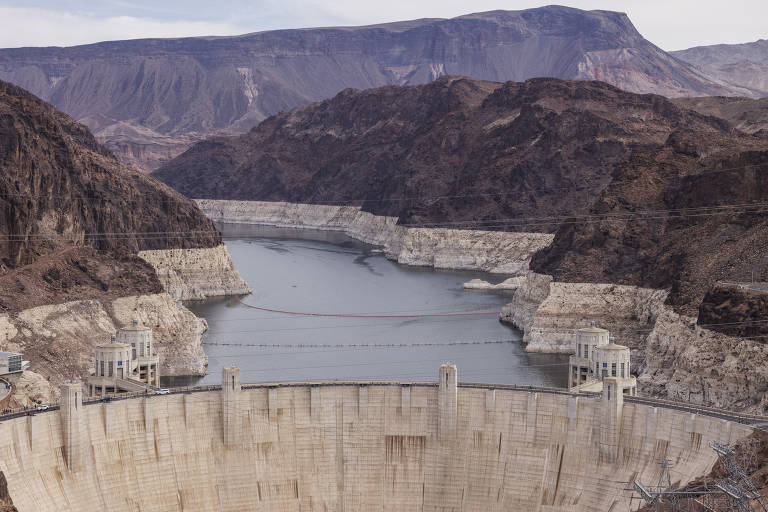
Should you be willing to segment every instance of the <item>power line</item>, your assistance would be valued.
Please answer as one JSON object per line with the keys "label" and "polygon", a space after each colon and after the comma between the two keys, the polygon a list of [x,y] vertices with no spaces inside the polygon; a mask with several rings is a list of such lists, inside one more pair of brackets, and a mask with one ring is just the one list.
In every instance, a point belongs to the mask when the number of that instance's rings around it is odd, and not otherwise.
{"label": "power line", "polygon": [[[489,197],[501,197],[519,194],[519,190],[507,192],[487,192],[476,194],[447,194],[427,196],[408,196],[393,198],[364,198],[335,200],[307,199],[313,201],[319,201],[327,205],[335,204],[358,203],[412,201],[433,201],[447,199],[455,199]],[[726,168],[703,170],[697,172],[693,170],[689,174],[671,177],[680,179],[697,177],[705,175],[734,172],[764,166],[768,166],[768,162],[752,164],[745,164]],[[593,189],[582,182],[599,179],[595,175],[580,178],[580,183],[556,187],[540,186],[524,189],[527,193],[535,191],[552,191]],[[88,194],[79,195],[65,194],[53,194],[41,196],[51,199],[84,200],[109,200],[104,195]],[[175,197],[164,195],[152,200],[155,202],[180,204],[198,200],[217,200],[215,199],[192,199],[185,196]],[[18,192],[0,193],[0,198],[10,197],[33,198],[30,194]],[[611,180],[606,176],[607,186],[637,183],[637,180]],[[403,176],[410,176],[410,173],[402,173]],[[480,187],[469,187],[471,191]]]}
{"label": "power line", "polygon": [[[429,196],[418,196],[391,198],[364,198],[335,200],[309,199],[313,201],[318,201],[326,205],[346,205],[350,203],[371,203],[417,201],[434,201],[448,199],[457,199],[487,197],[502,197],[519,194],[520,190],[506,192],[488,192],[477,194],[449,194]],[[693,171],[689,174],[671,177],[680,179],[693,178],[704,175],[725,173],[757,167],[768,166],[768,162],[754,164],[748,164],[727,168],[706,170],[698,172]],[[590,186],[578,183],[566,186],[550,187],[543,186],[527,188],[521,192],[529,193],[535,191],[561,191],[582,190],[586,189],[593,190]],[[637,183],[637,180],[610,180],[608,175],[604,179],[608,180],[606,186]],[[588,176],[579,179],[583,181],[600,179],[596,176]]]}
{"label": "power line", "polygon": [[[463,228],[478,227],[490,228],[517,227],[539,227],[578,224],[589,224],[607,221],[625,222],[636,219],[645,220],[663,220],[741,214],[756,214],[768,212],[768,203],[753,203],[745,205],[726,205],[695,208],[691,214],[680,210],[671,210],[638,211],[585,216],[581,218],[570,215],[563,216],[535,217],[523,218],[525,222],[510,218],[502,219],[474,221],[456,221],[453,225],[460,223]],[[191,231],[127,232],[114,233],[102,232],[61,233],[5,234],[0,235],[0,241],[20,242],[45,240],[79,242],[115,240],[138,241],[163,241],[187,239],[195,235],[220,236],[219,231],[203,230]],[[419,224],[401,224],[402,227],[436,228],[444,225],[436,223],[423,223]],[[222,239],[266,238],[259,235],[226,235]],[[443,252],[452,248],[468,250],[459,246],[443,246],[438,249]],[[671,217],[663,214],[679,212]],[[301,226],[311,230],[313,226]],[[262,224],[254,223],[249,225],[258,226]]]}
{"label": "power line", "polygon": [[[381,343],[317,344],[307,343],[309,344],[261,344],[229,342],[215,342],[203,341],[202,345],[223,346],[231,346],[261,348],[324,348],[342,351],[376,348],[407,348],[430,347],[440,347],[474,345],[508,344],[519,341],[518,339],[510,339],[508,340],[480,340],[458,341],[413,342],[401,343]],[[325,351],[305,352],[303,351],[299,353],[322,353],[331,351],[333,350],[326,350]],[[292,352],[284,352],[281,354],[298,354],[294,351]]]}
{"label": "power line", "polygon": [[[608,221],[625,222],[633,219],[648,220],[663,220],[741,214],[758,214],[768,212],[768,202],[755,202],[745,204],[710,206],[685,209],[649,210],[585,215],[580,217],[571,215],[538,217],[512,218],[474,221],[456,221],[449,224],[456,225],[460,224],[462,228],[480,227],[485,228],[543,228],[549,226],[556,226],[577,224],[581,225]],[[190,230],[192,231],[102,232],[63,233],[4,234],[0,235],[0,241],[21,242],[44,240],[78,242],[94,242],[112,240],[139,241],[166,241],[187,239],[193,236],[205,236],[220,237],[219,231],[203,230]],[[420,224],[402,224],[403,227],[444,227],[444,223],[422,223]],[[227,239],[265,238],[257,235],[223,237]],[[452,248],[468,250],[459,246],[446,246],[438,248],[442,253],[449,252]]]}
{"label": "power line", "polygon": [[[229,330],[225,331],[216,330],[213,334],[219,335],[224,334],[255,334],[279,332],[332,329],[337,329],[363,327],[391,327],[392,323],[380,323],[374,324],[364,323],[362,324],[339,324],[327,326],[325,325],[306,327],[292,327],[286,328],[264,329]],[[466,322],[467,318],[457,317],[447,317],[445,318],[427,318],[419,320],[420,324],[426,323],[443,322],[452,322],[461,321]],[[500,314],[497,311],[496,315]]]}

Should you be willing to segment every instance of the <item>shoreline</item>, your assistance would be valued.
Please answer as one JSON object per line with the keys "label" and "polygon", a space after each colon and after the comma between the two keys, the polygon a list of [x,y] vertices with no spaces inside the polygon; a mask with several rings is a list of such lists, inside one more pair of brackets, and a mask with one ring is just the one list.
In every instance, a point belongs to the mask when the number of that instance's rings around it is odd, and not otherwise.
{"label": "shoreline", "polygon": [[397,218],[380,216],[361,211],[359,207],[314,205],[278,202],[211,200],[196,200],[201,210],[213,221],[234,224],[246,224],[301,229],[308,229],[343,232],[348,236],[365,243],[382,247],[386,257],[401,264],[460,270],[476,270],[513,276],[527,274],[533,253],[550,245],[555,235],[539,233],[518,233],[437,228],[410,228],[397,225]]}
{"label": "shoreline", "polygon": [[208,218],[220,222],[343,232],[352,238],[382,247],[387,257],[402,264],[466,270],[482,270],[516,277],[517,286],[511,301],[502,308],[498,319],[522,330],[526,353],[570,354],[574,332],[593,320],[611,331],[621,343],[630,346],[642,395],[684,401],[703,406],[728,407],[744,411],[767,411],[768,404],[768,348],[756,340],[728,336],[699,327],[695,318],[681,315],[665,304],[667,291],[607,283],[557,283],[551,276],[532,273],[528,267],[534,251],[548,247],[555,236],[541,233],[511,233],[430,228],[409,228],[398,226],[396,218],[375,216],[356,207],[347,207],[252,201],[196,200]]}

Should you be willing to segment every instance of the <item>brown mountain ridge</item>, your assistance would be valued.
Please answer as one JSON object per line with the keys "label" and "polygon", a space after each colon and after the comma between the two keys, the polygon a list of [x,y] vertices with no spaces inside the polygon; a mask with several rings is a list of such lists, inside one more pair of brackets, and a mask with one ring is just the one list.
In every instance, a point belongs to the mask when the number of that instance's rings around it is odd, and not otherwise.
{"label": "brown mountain ridge", "polygon": [[271,117],[245,135],[201,142],[159,170],[155,176],[190,197],[230,199],[281,200],[309,203],[359,204],[368,212],[398,216],[402,224],[556,232],[555,244],[535,256],[533,268],[564,281],[610,282],[671,289],[670,300],[680,311],[694,314],[710,287],[720,280],[743,280],[747,274],[768,280],[768,261],[764,256],[768,237],[763,210],[736,209],[712,216],[707,208],[763,202],[767,199],[768,137],[740,132],[725,120],[684,109],[662,96],[631,94],[604,83],[538,79],[500,84],[445,76],[429,85],[344,91],[332,99]]}
{"label": "brown mountain ridge", "polygon": [[270,31],[231,37],[210,37],[117,41],[65,48],[20,48],[0,50],[0,77],[26,88],[84,123],[124,161],[151,171],[198,140],[210,135],[243,133],[267,117],[281,111],[331,97],[346,88],[364,89],[389,85],[425,84],[443,75],[463,75],[482,80],[503,81],[545,77],[605,81],[629,91],[669,96],[750,95],[749,90],[713,79],[691,65],[668,54],[642,37],[625,14],[611,11],[586,11],[558,5],[518,11],[495,11],[471,14],[451,19],[425,19],[363,27],[344,27]]}
{"label": "brown mountain ridge", "polygon": [[212,247],[220,244],[220,236],[194,203],[146,174],[122,165],[93,137],[86,127],[19,87],[0,81],[0,248],[0,303],[5,310],[16,310],[36,305],[115,294],[155,293],[163,291],[152,267],[134,256],[137,251],[145,249]]}

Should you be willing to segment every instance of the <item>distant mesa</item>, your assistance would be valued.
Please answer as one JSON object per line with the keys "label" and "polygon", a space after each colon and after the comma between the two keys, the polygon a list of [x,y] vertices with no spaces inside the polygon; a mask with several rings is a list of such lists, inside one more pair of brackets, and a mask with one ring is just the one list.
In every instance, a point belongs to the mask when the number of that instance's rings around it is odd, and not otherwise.
{"label": "distant mesa", "polygon": [[601,80],[632,92],[661,94],[667,96],[754,95],[754,87],[718,79],[663,51],[642,37],[625,14],[551,6],[521,11],[493,11],[446,19],[428,19],[361,27],[271,31],[224,38],[196,38],[117,41],[66,48],[24,48],[0,50],[0,77],[28,89],[81,121],[124,162],[146,170],[155,169],[207,135],[243,133],[267,117],[296,106],[328,98],[347,88],[364,89],[387,85],[410,85],[427,83],[443,75],[461,75],[488,81],[522,81],[535,77]]}

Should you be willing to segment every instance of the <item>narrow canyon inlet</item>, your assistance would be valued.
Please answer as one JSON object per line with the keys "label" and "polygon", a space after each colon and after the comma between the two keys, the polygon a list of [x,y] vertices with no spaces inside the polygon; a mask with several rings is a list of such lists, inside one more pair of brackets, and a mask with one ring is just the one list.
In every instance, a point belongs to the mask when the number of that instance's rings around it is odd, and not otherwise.
{"label": "narrow canyon inlet", "polygon": [[[403,266],[388,260],[374,248],[338,233],[241,225],[221,225],[228,248],[241,275],[253,289],[252,295],[187,302],[187,307],[210,323],[203,342],[209,361],[207,377],[170,377],[162,381],[168,385],[219,384],[222,367],[239,365],[247,382],[297,381],[334,379],[433,380],[435,368],[447,360],[461,366],[463,381],[546,386],[565,386],[568,356],[525,353],[518,331],[498,321],[498,314],[513,292],[465,290],[461,284],[477,278],[493,282],[503,281],[504,275]],[[245,305],[305,313],[366,315],[345,317],[291,315],[249,308]]]}

